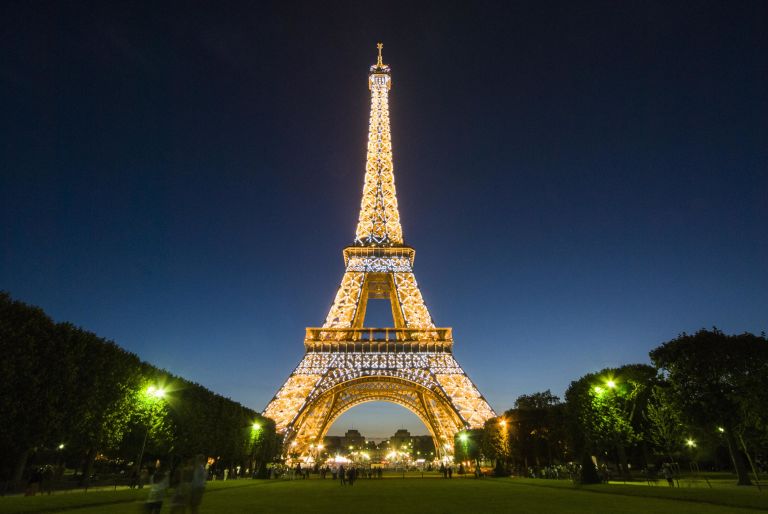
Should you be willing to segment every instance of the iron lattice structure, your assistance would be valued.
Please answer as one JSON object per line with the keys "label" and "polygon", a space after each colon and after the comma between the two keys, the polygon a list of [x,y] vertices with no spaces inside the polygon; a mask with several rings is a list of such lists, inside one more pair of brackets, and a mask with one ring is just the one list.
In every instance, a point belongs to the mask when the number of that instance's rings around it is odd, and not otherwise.
{"label": "iron lattice structure", "polygon": [[[495,413],[453,357],[451,328],[436,328],[413,274],[415,250],[404,245],[395,189],[388,101],[388,94],[392,84],[389,66],[382,63],[380,43],[378,61],[370,70],[371,108],[365,179],[359,219],[353,245],[344,249],[345,272],[323,327],[306,329],[304,358],[265,409],[264,415],[274,419],[291,455],[305,456],[310,454],[311,445],[320,443],[332,423],[349,408],[370,401],[389,401],[409,409],[421,419],[431,432],[438,452],[445,456],[452,456],[454,435],[462,429],[482,427]],[[391,304],[394,328],[365,328],[363,325],[368,299],[388,299]]]}

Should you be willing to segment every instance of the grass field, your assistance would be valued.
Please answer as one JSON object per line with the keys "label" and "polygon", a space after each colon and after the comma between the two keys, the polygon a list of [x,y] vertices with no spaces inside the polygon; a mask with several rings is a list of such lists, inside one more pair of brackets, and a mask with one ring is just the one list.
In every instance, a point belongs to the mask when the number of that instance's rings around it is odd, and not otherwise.
{"label": "grass field", "polygon": [[[722,484],[712,489],[704,487],[687,487],[675,488],[617,484],[576,487],[566,481],[519,479],[459,479],[447,480],[436,478],[387,478],[380,480],[358,480],[353,487],[342,487],[338,482],[314,478],[309,480],[285,481],[254,481],[246,480],[209,483],[201,511],[207,514],[271,513],[291,513],[306,512],[311,514],[361,512],[378,514],[411,513],[426,514],[473,513],[526,513],[545,514],[554,513],[699,514],[768,512],[768,491],[761,493],[755,488],[743,488]],[[67,512],[74,514],[138,514],[147,490],[123,490],[62,493],[44,497],[0,497],[0,513]]]}

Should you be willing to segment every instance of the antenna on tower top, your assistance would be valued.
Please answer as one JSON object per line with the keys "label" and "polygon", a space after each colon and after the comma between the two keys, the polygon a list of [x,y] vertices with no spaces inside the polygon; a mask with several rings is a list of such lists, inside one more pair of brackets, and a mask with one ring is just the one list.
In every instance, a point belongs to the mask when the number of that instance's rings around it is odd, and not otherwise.
{"label": "antenna on tower top", "polygon": [[379,67],[383,67],[382,54],[383,45],[380,41],[379,43],[377,43],[378,53],[378,57],[377,66]]}

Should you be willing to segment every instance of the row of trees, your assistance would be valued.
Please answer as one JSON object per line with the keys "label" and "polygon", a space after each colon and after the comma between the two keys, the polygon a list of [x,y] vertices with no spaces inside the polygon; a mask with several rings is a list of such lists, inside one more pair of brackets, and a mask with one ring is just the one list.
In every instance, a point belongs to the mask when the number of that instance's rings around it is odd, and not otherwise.
{"label": "row of trees", "polygon": [[519,397],[514,407],[486,424],[485,429],[464,433],[456,442],[457,456],[470,458],[482,454],[497,461],[499,474],[510,468],[524,469],[576,462],[582,465],[582,481],[598,481],[594,460],[607,465],[627,477],[633,470],[666,463],[706,461],[714,466],[725,464],[735,470],[739,484],[749,485],[768,449],[768,343],[765,335],[727,335],[715,329],[682,335],[650,351],[652,365],[632,364],[588,374],[571,383],[563,401],[549,391]]}
{"label": "row of trees", "polygon": [[96,459],[129,463],[142,455],[146,458],[179,459],[200,453],[217,459],[222,465],[250,467],[270,461],[278,451],[273,421],[235,402],[147,363],[113,343],[68,323],[54,323],[42,310],[11,299],[8,294],[0,292],[0,418],[4,421],[0,434],[0,472],[5,480],[19,481],[29,462],[57,459],[77,464],[85,477],[90,476]]}

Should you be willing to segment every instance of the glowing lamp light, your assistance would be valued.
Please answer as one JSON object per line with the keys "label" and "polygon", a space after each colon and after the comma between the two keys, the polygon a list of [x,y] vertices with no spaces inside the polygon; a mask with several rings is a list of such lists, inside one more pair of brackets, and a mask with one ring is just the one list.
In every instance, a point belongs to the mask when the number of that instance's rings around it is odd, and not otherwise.
{"label": "glowing lamp light", "polygon": [[690,447],[688,448],[692,448],[696,447],[696,443],[693,439],[689,438],[685,441],[686,446]]}
{"label": "glowing lamp light", "polygon": [[499,421],[499,426],[502,427],[502,428],[506,426],[506,421],[502,419],[502,420]]}
{"label": "glowing lamp light", "polygon": [[261,427],[259,423],[254,423],[253,422],[252,429],[257,431],[261,429]]}
{"label": "glowing lamp light", "polygon": [[468,436],[466,433],[462,433],[459,435],[459,439],[463,442],[467,442],[468,438]]}
{"label": "glowing lamp light", "polygon": [[164,397],[166,392],[163,388],[159,388],[154,386],[149,386],[147,389],[147,394],[155,398],[159,399]]}
{"label": "glowing lamp light", "polygon": [[723,433],[725,432],[725,429],[722,427],[717,427],[718,432]]}
{"label": "glowing lamp light", "polygon": [[614,389],[616,386],[616,384],[614,380],[609,380],[606,382],[606,386],[611,389]]}
{"label": "glowing lamp light", "polygon": [[62,443],[58,445],[58,449],[61,450],[63,450],[65,448],[65,444],[63,443]]}

